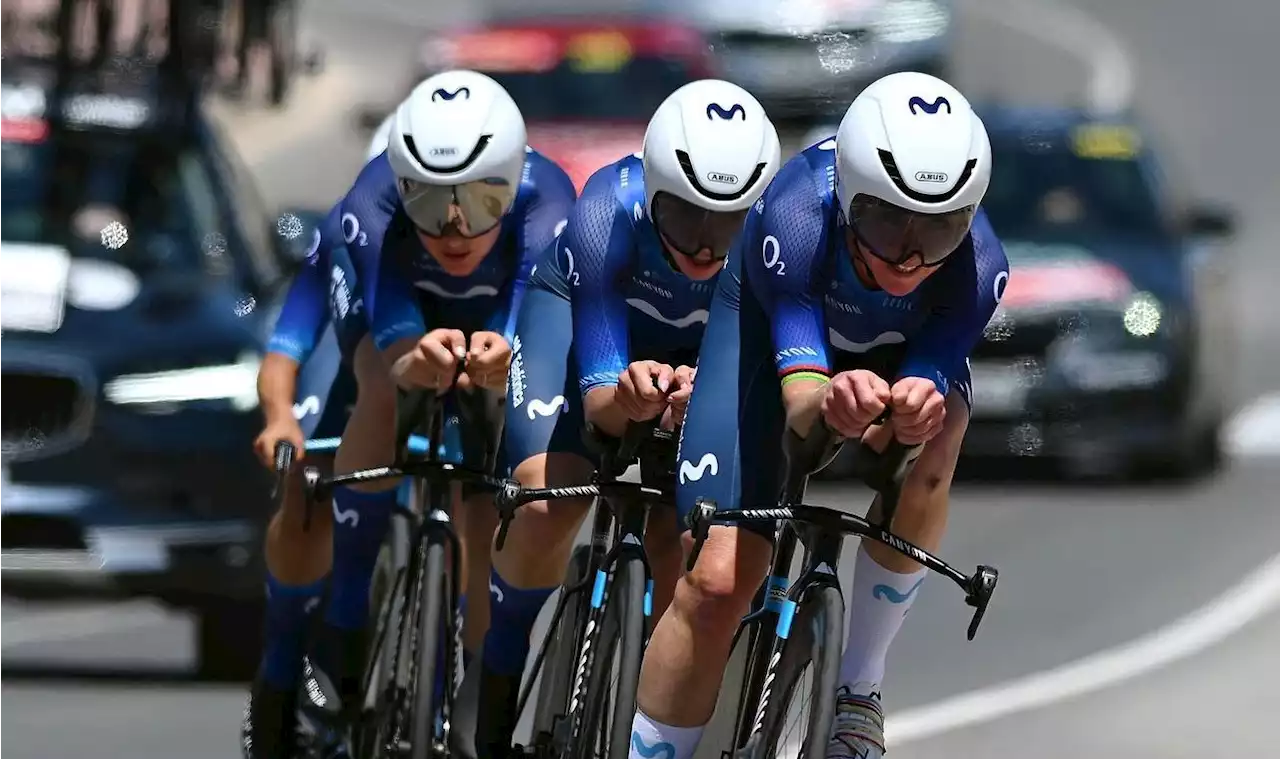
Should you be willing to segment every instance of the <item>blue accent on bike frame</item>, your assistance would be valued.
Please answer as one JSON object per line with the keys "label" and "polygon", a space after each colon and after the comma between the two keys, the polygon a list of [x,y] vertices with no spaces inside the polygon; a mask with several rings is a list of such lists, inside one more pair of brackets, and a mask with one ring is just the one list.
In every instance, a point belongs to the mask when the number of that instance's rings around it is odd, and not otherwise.
{"label": "blue accent on bike frame", "polygon": [[786,593],[788,586],[788,578],[780,576],[770,576],[767,581],[766,592],[763,608],[767,611],[780,612],[785,601]]}
{"label": "blue accent on bike frame", "polygon": [[607,575],[604,570],[597,570],[591,597],[591,605],[593,609],[600,609],[603,603]]}
{"label": "blue accent on bike frame", "polygon": [[[327,453],[336,452],[341,442],[341,437],[308,439],[304,446],[307,453]],[[424,454],[428,451],[429,442],[425,437],[417,435],[411,435],[408,441],[408,448],[411,453]],[[443,445],[439,453],[444,455]]]}
{"label": "blue accent on bike frame", "polygon": [[653,580],[649,579],[646,583],[643,606],[643,611],[646,618],[652,616],[652,606]]}
{"label": "blue accent on bike frame", "polygon": [[776,633],[777,637],[784,639],[788,638],[790,630],[794,617],[798,605],[793,601],[787,600],[782,602],[776,627]]}
{"label": "blue accent on bike frame", "polygon": [[675,759],[675,748],[670,742],[658,742],[651,746],[644,743],[638,733],[633,731],[631,740],[633,748],[642,756],[648,759],[655,759],[660,754],[666,753],[667,759]]}

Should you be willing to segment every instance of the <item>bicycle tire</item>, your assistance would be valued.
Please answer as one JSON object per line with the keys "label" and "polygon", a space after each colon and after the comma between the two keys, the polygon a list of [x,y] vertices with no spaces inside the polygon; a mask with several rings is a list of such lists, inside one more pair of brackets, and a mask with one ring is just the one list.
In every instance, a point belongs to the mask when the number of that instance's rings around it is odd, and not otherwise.
{"label": "bicycle tire", "polygon": [[753,759],[771,759],[775,757],[796,684],[808,663],[813,662],[815,675],[811,692],[811,708],[802,751],[803,756],[825,756],[835,714],[835,700],[843,642],[844,608],[843,599],[837,586],[823,583],[809,588],[801,600],[787,637],[775,651],[774,658],[777,664],[765,678],[765,690],[761,696],[752,737],[749,742]]}
{"label": "bicycle tire", "polygon": [[[534,745],[553,743],[562,724],[571,717],[570,705],[573,694],[574,669],[591,612],[590,593],[583,589],[566,601],[553,633],[548,636],[547,650],[539,672],[540,682],[537,693],[530,696],[537,699],[533,718],[532,741]],[[562,593],[590,579],[588,573],[594,565],[592,545],[581,545],[574,550],[561,586]]]}
{"label": "bicycle tire", "polygon": [[370,618],[376,620],[371,649],[365,666],[360,714],[353,736],[357,757],[377,757],[377,741],[382,718],[383,698],[396,680],[401,627],[406,605],[405,583],[409,581],[408,573],[411,565],[409,549],[411,538],[410,529],[406,519],[398,515],[394,516],[376,566],[371,601],[375,604]]}
{"label": "bicycle tire", "polygon": [[[573,755],[580,759],[594,759],[597,755],[610,759],[626,759],[630,752],[630,735],[636,707],[636,694],[645,639],[644,599],[646,580],[645,566],[640,556],[633,554],[623,554],[615,565],[612,581],[607,587],[597,627],[596,640],[599,644],[592,656],[589,680],[574,738]],[[610,700],[610,686],[616,684],[616,691],[610,722],[603,723],[605,709]],[[606,738],[606,750],[599,754],[595,751],[597,738]],[[619,649],[617,678],[610,678],[614,665],[614,650]]]}
{"label": "bicycle tire", "polygon": [[[449,646],[451,637],[444,634],[444,608],[448,595],[445,588],[447,559],[445,542],[433,537],[425,543],[422,569],[423,587],[418,612],[415,680],[410,737],[410,759],[429,759],[435,755],[437,738],[435,717],[439,707],[435,685],[439,645]],[[447,654],[443,659],[447,673],[450,658]],[[446,689],[452,686],[446,680]],[[447,700],[447,694],[439,694]]]}

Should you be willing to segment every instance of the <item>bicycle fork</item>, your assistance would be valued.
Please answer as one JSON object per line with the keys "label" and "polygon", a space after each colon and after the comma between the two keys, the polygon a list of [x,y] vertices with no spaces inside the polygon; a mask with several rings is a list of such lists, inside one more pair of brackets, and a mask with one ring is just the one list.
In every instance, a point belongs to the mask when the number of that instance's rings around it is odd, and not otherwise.
{"label": "bicycle fork", "polygon": [[[584,727],[581,723],[583,701],[588,685],[588,677],[599,648],[599,637],[604,625],[606,608],[611,584],[608,578],[621,557],[628,555],[637,557],[645,569],[645,587],[643,611],[646,618],[651,617],[653,582],[651,569],[643,543],[649,508],[643,501],[628,500],[621,509],[616,541],[596,569],[592,588],[590,617],[585,629],[582,648],[575,669],[568,718],[565,723],[574,739],[581,739]],[[607,546],[609,533],[607,526],[602,530],[598,519],[592,548]]]}

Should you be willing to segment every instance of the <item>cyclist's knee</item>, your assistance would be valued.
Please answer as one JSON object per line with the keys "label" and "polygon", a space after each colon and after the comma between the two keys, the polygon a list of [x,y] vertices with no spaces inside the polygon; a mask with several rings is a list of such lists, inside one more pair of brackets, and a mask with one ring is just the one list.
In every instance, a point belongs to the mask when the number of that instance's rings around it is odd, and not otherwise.
{"label": "cyclist's knee", "polygon": [[[521,507],[513,524],[511,533],[521,544],[544,547],[561,542],[576,526],[590,506],[590,499],[565,499],[552,503],[544,501],[533,502]],[[532,456],[520,463],[513,471],[513,477],[527,488],[581,484],[590,480],[592,469],[590,463],[572,454],[546,453]]]}
{"label": "cyclist's knee", "polygon": [[[738,528],[723,526],[713,526],[693,569],[684,575],[676,590],[673,605],[690,626],[704,634],[716,637],[731,636],[746,613],[767,572],[771,550],[768,540],[757,534]],[[692,537],[686,534],[684,541],[687,551],[692,545]]]}

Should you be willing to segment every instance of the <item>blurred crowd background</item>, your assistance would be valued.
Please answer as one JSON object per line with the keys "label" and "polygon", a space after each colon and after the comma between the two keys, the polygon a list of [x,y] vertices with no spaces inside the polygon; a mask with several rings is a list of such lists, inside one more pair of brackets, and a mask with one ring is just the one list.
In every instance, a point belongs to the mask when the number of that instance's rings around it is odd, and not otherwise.
{"label": "blurred crowd background", "polygon": [[[1280,5],[1259,0],[935,0],[94,0],[5,0],[3,6],[0,356],[3,360],[3,748],[13,759],[73,756],[225,756],[234,751],[244,670],[256,657],[261,531],[270,512],[269,481],[249,450],[260,423],[253,384],[262,348],[312,222],[350,186],[379,123],[418,80],[449,67],[485,71],[509,89],[528,121],[530,143],[560,163],[580,186],[596,168],[640,147],[647,118],[666,95],[692,78],[724,77],[755,93],[782,130],[784,157],[827,138],[863,85],[890,71],[919,70],[947,78],[971,98],[993,138],[993,180],[984,205],[1012,260],[1006,294],[972,360],[975,402],[945,555],[963,564],[994,563],[1003,577],[982,636],[965,644],[957,602],[927,593],[893,654],[890,702],[904,717],[893,756],[1022,756],[1034,744],[1039,755],[1141,757],[1271,755],[1264,715],[1277,713],[1280,573],[1270,561],[1280,532],[1280,347],[1275,336],[1280,161],[1272,144],[1280,111],[1272,37]],[[1228,631],[1257,623],[1231,640],[1204,629],[1178,654],[1137,667],[1117,663],[1078,692],[1039,682],[1036,675],[1180,627],[1196,609]],[[1039,695],[949,717],[933,706],[1014,680]],[[860,508],[866,499],[837,462],[812,486],[816,498]],[[1209,707],[1198,728],[1171,729],[1168,716]],[[1243,581],[1253,593],[1230,607]]]}

